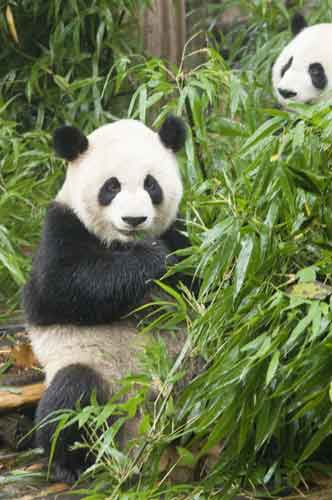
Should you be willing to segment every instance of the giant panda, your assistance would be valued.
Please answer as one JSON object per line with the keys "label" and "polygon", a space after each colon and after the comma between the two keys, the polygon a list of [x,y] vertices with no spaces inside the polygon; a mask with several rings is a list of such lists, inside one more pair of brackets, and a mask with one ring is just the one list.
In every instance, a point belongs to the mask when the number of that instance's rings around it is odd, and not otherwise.
{"label": "giant panda", "polygon": [[[116,388],[120,377],[139,371],[139,354],[151,337],[147,335],[139,335],[136,322],[128,313],[142,304],[151,291],[155,279],[161,278],[167,270],[169,254],[190,244],[186,236],[177,228],[177,216],[183,188],[175,154],[185,143],[185,128],[182,120],[169,115],[157,133],[138,121],[126,119],[102,126],[87,136],[77,128],[69,126],[61,127],[54,132],[54,147],[57,154],[68,162],[65,180],[53,203],[48,208],[40,242],[34,259],[30,277],[22,292],[28,332],[34,352],[46,372],[46,390],[37,409],[35,424],[39,424],[55,410],[73,409],[79,400],[81,406],[89,404],[93,390],[100,404],[106,403]],[[74,482],[86,464],[86,458],[82,450],[70,450],[71,445],[80,439],[78,428],[70,427],[63,431],[57,443],[53,463],[53,477],[57,481]],[[36,434],[37,445],[50,454],[51,439],[55,429],[55,423],[37,427]],[[170,355],[174,357],[181,349],[186,338],[164,334],[164,339]]]}
{"label": "giant panda", "polygon": [[322,101],[331,97],[332,81],[332,56],[330,47],[332,46],[332,23],[326,23],[313,25],[308,27],[305,18],[299,13],[292,18],[292,32],[294,37],[290,42],[282,51],[275,62],[272,71],[272,83],[274,92],[280,104],[285,108],[290,101],[302,103],[312,103]]}

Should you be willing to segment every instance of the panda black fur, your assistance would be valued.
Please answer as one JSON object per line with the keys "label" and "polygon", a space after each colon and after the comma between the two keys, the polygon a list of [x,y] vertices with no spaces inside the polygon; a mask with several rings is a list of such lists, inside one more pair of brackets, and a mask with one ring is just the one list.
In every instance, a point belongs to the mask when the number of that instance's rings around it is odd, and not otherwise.
{"label": "panda black fur", "polygon": [[[89,404],[92,391],[96,390],[98,401],[102,404],[106,402],[117,387],[119,378],[139,370],[138,354],[151,337],[138,335],[134,320],[121,318],[143,302],[151,290],[154,280],[163,276],[167,268],[167,258],[171,252],[189,245],[187,238],[178,230],[176,220],[182,193],[182,184],[174,152],[184,146],[185,130],[183,123],[175,117],[168,117],[157,134],[135,120],[123,120],[101,127],[88,136],[73,127],[62,127],[55,132],[54,145],[57,153],[69,161],[65,182],[55,200],[48,209],[40,242],[34,261],[30,278],[23,291],[23,300],[29,333],[34,352],[45,370],[47,388],[37,410],[37,423],[58,409],[73,409],[79,399],[82,406]],[[54,458],[54,476],[56,480],[72,482],[88,463],[82,451],[69,452],[69,447],[79,439],[78,428],[71,427],[62,432],[57,445]],[[38,428],[36,434],[37,444],[49,454],[55,423]],[[167,334],[164,339],[171,356],[180,351],[184,340]],[[138,230],[146,235],[142,241],[135,238]]]}
{"label": "panda black fur", "polygon": [[294,37],[282,51],[276,60],[272,72],[272,81],[274,92],[279,102],[282,106],[286,106],[289,101],[305,103],[322,101],[331,98],[332,80],[332,57],[330,47],[332,43],[332,23],[325,23],[313,25],[308,27],[305,18],[300,14],[295,14],[292,19],[291,26]]}

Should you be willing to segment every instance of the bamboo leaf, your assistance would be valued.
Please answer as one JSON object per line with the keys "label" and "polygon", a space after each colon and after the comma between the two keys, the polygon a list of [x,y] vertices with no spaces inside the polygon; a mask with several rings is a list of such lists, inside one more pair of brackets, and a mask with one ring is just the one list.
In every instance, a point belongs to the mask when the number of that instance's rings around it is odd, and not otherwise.
{"label": "bamboo leaf", "polygon": [[235,270],[235,285],[234,298],[236,298],[240,291],[244,283],[247,271],[252,253],[254,245],[253,239],[251,235],[247,235],[244,239],[241,240],[241,250],[237,262]]}
{"label": "bamboo leaf", "polygon": [[273,355],[269,364],[268,369],[266,375],[266,385],[269,385],[271,381],[275,375],[277,371],[279,363],[280,357],[280,353],[278,349]]}

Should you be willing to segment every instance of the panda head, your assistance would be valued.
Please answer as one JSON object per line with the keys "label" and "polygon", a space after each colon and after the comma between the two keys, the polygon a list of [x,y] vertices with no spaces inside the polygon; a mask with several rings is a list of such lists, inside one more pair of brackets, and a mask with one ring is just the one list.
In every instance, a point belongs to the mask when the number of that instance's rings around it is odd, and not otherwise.
{"label": "panda head", "polygon": [[54,147],[57,154],[69,162],[65,181],[55,200],[72,209],[87,229],[108,244],[115,240],[128,241],[143,233],[155,236],[162,234],[176,218],[183,189],[175,154],[185,143],[185,127],[181,120],[170,115],[164,122],[159,132],[154,132],[139,121],[124,119],[98,128],[87,137],[77,128],[66,126],[57,129],[54,134]]}
{"label": "panda head", "polygon": [[273,87],[275,95],[282,106],[286,106],[289,101],[304,103],[315,102],[321,101],[330,97],[332,85],[332,55],[331,51],[332,41],[332,23],[319,24],[307,27],[305,19],[300,14],[296,14],[292,20],[292,31],[295,36],[289,44],[282,51],[274,64],[272,72]]}

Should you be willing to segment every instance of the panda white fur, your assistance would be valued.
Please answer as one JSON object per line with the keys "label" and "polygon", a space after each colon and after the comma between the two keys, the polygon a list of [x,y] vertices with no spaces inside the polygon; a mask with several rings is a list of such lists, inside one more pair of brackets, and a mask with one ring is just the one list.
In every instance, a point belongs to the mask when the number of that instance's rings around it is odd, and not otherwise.
{"label": "panda white fur", "polygon": [[331,97],[332,81],[332,56],[331,52],[332,40],[332,23],[319,24],[308,27],[303,16],[297,13],[292,20],[292,31],[295,36],[287,46],[282,51],[278,57],[273,67],[272,74],[272,80],[274,92],[279,102],[282,106],[286,106],[289,101],[305,103],[322,101]]}
{"label": "panda white fur", "polygon": [[[188,239],[176,228],[176,220],[183,189],[175,154],[185,143],[185,129],[183,123],[177,118],[169,116],[157,134],[143,124],[133,120],[123,120],[100,127],[87,137],[76,128],[65,126],[55,131],[54,142],[56,153],[69,162],[65,181],[55,200],[48,209],[40,243],[34,260],[30,278],[23,291],[23,300],[27,321],[27,327],[34,351],[45,371],[47,389],[37,409],[37,423],[56,410],[75,407],[77,400],[83,406],[90,403],[91,392],[95,389],[100,403],[107,402],[120,377],[139,371],[138,352],[150,339],[145,335],[138,335],[134,320],[121,319],[141,303],[150,291],[154,280],[163,277],[167,266],[166,258],[171,252],[189,245]],[[86,463],[82,451],[69,451],[69,446],[79,439],[78,429],[69,428],[63,431],[56,448],[53,471],[56,480],[73,482]],[[37,443],[49,454],[51,438],[55,427],[51,424],[36,430]],[[164,338],[170,354],[174,355],[181,349],[184,339],[168,336]],[[147,235],[143,240],[135,239],[138,231]]]}

